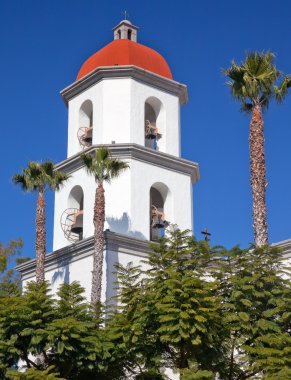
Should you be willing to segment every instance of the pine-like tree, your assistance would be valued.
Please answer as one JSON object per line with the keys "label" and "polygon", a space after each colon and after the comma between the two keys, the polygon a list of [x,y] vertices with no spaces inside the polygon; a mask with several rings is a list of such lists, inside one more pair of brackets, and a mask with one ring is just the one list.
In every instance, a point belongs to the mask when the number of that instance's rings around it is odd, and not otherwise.
{"label": "pine-like tree", "polygon": [[104,326],[96,329],[96,318],[91,308],[91,304],[87,303],[84,296],[84,290],[78,283],[64,284],[60,286],[57,299],[51,296],[47,282],[38,283],[32,282],[27,284],[24,294],[17,296],[9,296],[0,298],[0,378],[18,379],[19,374],[13,369],[23,369],[28,379],[47,378],[55,379],[62,378],[69,380],[93,380],[97,379],[104,380],[117,379],[123,372],[123,368],[113,356],[114,352],[114,345],[110,339],[110,333]]}
{"label": "pine-like tree", "polygon": [[220,312],[220,299],[216,294],[217,283],[211,279],[213,251],[206,241],[199,242],[195,241],[188,231],[181,231],[174,228],[167,237],[163,238],[158,245],[151,246],[153,250],[145,261],[148,270],[143,271],[138,268],[125,268],[118,265],[119,281],[119,295],[120,309],[114,319],[112,328],[115,333],[116,342],[127,351],[129,361],[133,362],[137,357],[139,368],[144,368],[144,372],[149,371],[160,372],[162,367],[174,368],[182,374],[186,369],[193,368],[193,375],[199,376],[199,371],[206,371],[203,376],[209,376],[214,373],[222,360],[224,349],[224,329]]}
{"label": "pine-like tree", "polygon": [[221,311],[224,318],[224,323],[229,332],[229,337],[226,341],[229,353],[225,356],[225,364],[220,374],[221,379],[234,380],[243,380],[251,378],[274,379],[290,379],[291,350],[290,339],[290,314],[291,291],[290,270],[286,267],[282,254],[277,248],[266,246],[258,248],[253,246],[248,249],[242,250],[237,246],[231,250],[223,252],[218,270],[215,274],[219,284],[219,292],[222,300]]}

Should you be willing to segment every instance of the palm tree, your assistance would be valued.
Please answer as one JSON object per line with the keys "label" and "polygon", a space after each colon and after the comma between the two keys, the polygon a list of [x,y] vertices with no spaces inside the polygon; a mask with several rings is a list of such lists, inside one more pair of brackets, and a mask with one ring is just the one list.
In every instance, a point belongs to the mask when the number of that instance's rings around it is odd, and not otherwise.
{"label": "palm tree", "polygon": [[105,182],[110,183],[112,179],[117,177],[125,170],[130,167],[127,163],[114,158],[110,154],[109,150],[105,147],[101,147],[95,151],[94,155],[88,154],[82,154],[81,157],[89,174],[94,176],[97,186],[95,194],[94,215],[93,219],[94,227],[94,249],[93,260],[92,283],[91,300],[92,304],[95,304],[101,300],[101,291],[103,263],[104,237],[105,207],[105,200],[103,183]]}
{"label": "palm tree", "polygon": [[54,170],[54,164],[50,160],[42,163],[34,162],[29,162],[28,167],[22,170],[22,173],[14,175],[12,179],[15,184],[19,184],[25,192],[38,192],[38,197],[36,211],[36,241],[35,245],[36,249],[36,281],[39,283],[43,282],[45,278],[44,263],[46,252],[46,239],[45,216],[45,191],[48,189],[55,191],[59,190],[61,186],[70,176],[58,170]]}
{"label": "palm tree", "polygon": [[[270,52],[263,53],[254,52],[247,54],[245,61],[239,65],[233,60],[231,67],[222,71],[231,79],[227,83],[230,87],[232,96],[241,103],[243,111],[252,112],[249,135],[250,163],[250,179],[253,203],[253,218],[254,238],[256,246],[262,246],[268,244],[268,230],[265,193],[267,184],[266,179],[266,169],[264,147],[264,124],[262,114],[262,110],[267,109],[271,99],[274,98],[280,103],[286,94],[288,89],[291,85],[291,76],[284,76],[282,72],[277,69],[274,63],[275,55]],[[276,85],[279,79],[282,79],[280,86]]]}

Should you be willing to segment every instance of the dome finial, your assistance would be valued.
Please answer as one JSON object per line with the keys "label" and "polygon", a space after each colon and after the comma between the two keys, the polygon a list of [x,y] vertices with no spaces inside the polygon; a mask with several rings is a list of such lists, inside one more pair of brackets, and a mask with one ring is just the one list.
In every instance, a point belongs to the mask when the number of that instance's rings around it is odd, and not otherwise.
{"label": "dome finial", "polygon": [[129,15],[127,11],[124,11],[124,20],[121,21],[117,26],[113,28],[114,36],[114,40],[121,39],[126,39],[131,40],[135,42],[137,42],[137,33],[138,27],[134,26],[127,18]]}
{"label": "dome finial", "polygon": [[124,20],[127,20],[128,21],[129,14],[125,9],[124,14]]}

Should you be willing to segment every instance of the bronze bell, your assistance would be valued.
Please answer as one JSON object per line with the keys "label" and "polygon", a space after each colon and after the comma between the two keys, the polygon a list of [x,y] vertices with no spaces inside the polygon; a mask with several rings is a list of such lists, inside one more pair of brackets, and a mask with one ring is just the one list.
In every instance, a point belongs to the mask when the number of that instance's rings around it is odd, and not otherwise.
{"label": "bronze bell", "polygon": [[157,229],[164,228],[165,226],[165,217],[163,211],[159,211],[156,206],[152,205],[151,215],[152,217],[152,227],[153,229]]}
{"label": "bronze bell", "polygon": [[86,128],[83,137],[82,135],[82,140],[88,144],[92,144],[92,133],[93,129],[91,126],[90,128]]}
{"label": "bronze bell", "polygon": [[81,234],[83,231],[83,210],[80,210],[75,213],[74,218],[73,224],[71,226],[71,232],[77,234]]}
{"label": "bronze bell", "polygon": [[161,136],[158,132],[158,131],[157,127],[148,120],[146,120],[145,123],[145,137],[148,139],[156,139],[161,137]]}

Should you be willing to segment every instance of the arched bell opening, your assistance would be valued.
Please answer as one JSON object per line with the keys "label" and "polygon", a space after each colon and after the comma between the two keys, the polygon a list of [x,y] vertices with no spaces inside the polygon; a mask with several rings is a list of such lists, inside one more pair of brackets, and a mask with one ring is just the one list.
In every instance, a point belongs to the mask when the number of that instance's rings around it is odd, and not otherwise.
{"label": "arched bell opening", "polygon": [[81,186],[77,185],[71,191],[68,198],[68,208],[63,211],[61,218],[61,226],[65,236],[68,240],[72,242],[76,242],[83,239],[83,211],[84,195]]}
{"label": "arched bell opening", "polygon": [[163,136],[162,132],[164,128],[164,115],[163,108],[162,104],[160,100],[154,97],[151,97],[146,100],[145,105],[144,115],[145,135],[145,146],[155,150],[159,150],[160,144],[160,140]]}
{"label": "arched bell opening", "polygon": [[93,125],[93,105],[91,101],[92,100],[86,100],[81,106],[79,112],[79,127],[77,135],[80,144],[83,148],[88,147],[92,145]]}
{"label": "arched bell opening", "polygon": [[158,240],[165,235],[165,229],[168,227],[169,223],[167,220],[167,216],[165,210],[165,203],[169,192],[167,186],[163,184],[156,184],[151,187],[150,192],[150,240],[154,241]]}
{"label": "arched bell opening", "polygon": [[127,37],[130,41],[132,38],[132,30],[130,29],[128,29],[127,33]]}

